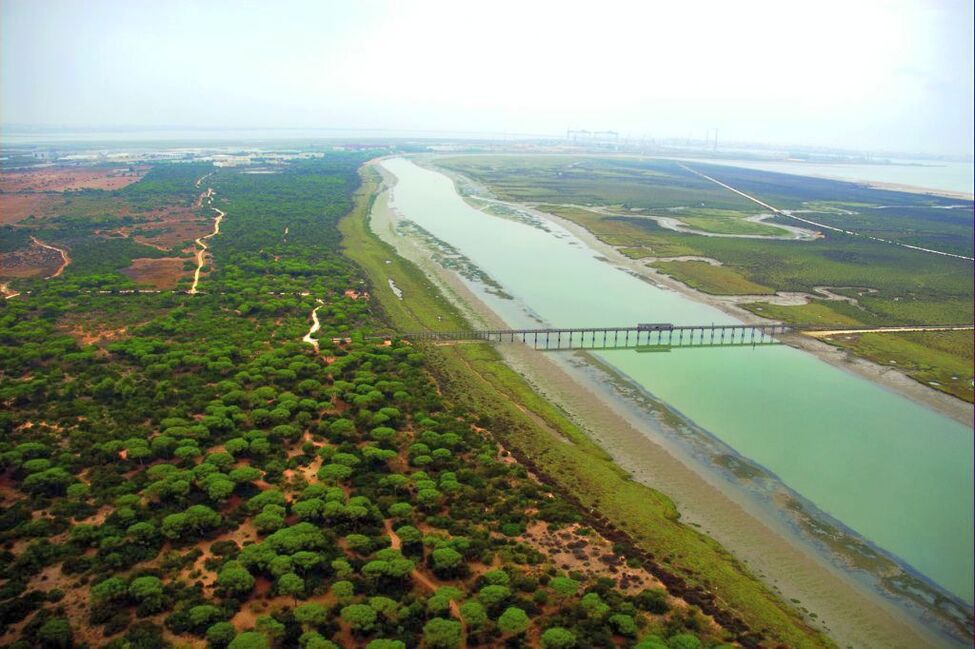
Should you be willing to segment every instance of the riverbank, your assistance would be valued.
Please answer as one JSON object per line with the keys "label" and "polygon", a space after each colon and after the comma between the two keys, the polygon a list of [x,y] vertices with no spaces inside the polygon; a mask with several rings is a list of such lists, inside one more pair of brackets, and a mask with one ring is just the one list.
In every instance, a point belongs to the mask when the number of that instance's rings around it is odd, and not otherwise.
{"label": "riverbank", "polygon": [[[634,259],[625,255],[616,247],[602,241],[587,229],[570,220],[530,206],[497,200],[486,187],[470,178],[440,167],[428,160],[422,160],[423,165],[451,178],[469,204],[480,210],[478,202],[467,197],[473,189],[479,196],[487,196],[493,202],[523,211],[536,219],[554,224],[568,231],[611,264],[627,271],[655,286],[676,292],[696,302],[714,307],[746,324],[768,324],[769,320],[743,308],[740,304],[761,301],[794,305],[807,303],[813,297],[824,297],[793,293],[749,296],[708,294],[697,290],[649,265],[654,260],[665,260],[669,258]],[[878,364],[823,341],[797,334],[784,337],[783,342],[811,354],[833,366],[866,379],[969,427],[975,426],[975,409],[967,402],[918,382],[895,367]],[[708,262],[721,263],[714,260]]]}
{"label": "riverbank", "polygon": [[[946,644],[944,639],[902,619],[904,612],[824,561],[812,557],[786,526],[762,515],[754,504],[733,499],[722,487],[721,479],[706,479],[706,474],[692,467],[694,461],[665,446],[647,430],[647,421],[615,403],[609,394],[600,394],[571,375],[571,369],[546,356],[515,346],[502,346],[500,351],[510,366],[515,367],[535,390],[553,402],[612,457],[613,461],[639,482],[676,497],[682,519],[698,524],[742,560],[786,599],[799,600],[808,614],[807,620],[820,620],[834,638],[847,645],[887,647]],[[473,322],[490,326],[500,325],[500,320],[461,279],[432,261],[430,253],[406,237],[396,237],[392,228],[395,217],[381,196],[372,210],[374,230],[403,256],[414,262]]]}
{"label": "riverbank", "polygon": [[[592,512],[591,524],[639,549],[649,570],[668,582],[668,588],[684,594],[729,629],[735,629],[745,641],[761,636],[795,647],[827,647],[835,645],[817,632],[774,592],[753,577],[750,571],[712,540],[681,522],[672,500],[632,479],[588,435],[566,417],[566,413],[539,396],[502,358],[493,347],[479,344],[424,347],[424,355],[445,394],[458,404],[482,413],[484,426],[525,465],[564,496]],[[360,206],[340,224],[347,254],[366,270],[392,326],[401,330],[440,327],[457,329],[468,323],[453,303],[450,289],[437,275],[429,274],[396,253],[393,247],[376,237],[366,224],[375,194],[360,196]],[[391,277],[403,292],[402,301],[385,286]],[[373,172],[363,171],[371,184]]]}
{"label": "riverbank", "polygon": [[[783,341],[841,369],[851,372],[894,391],[925,407],[932,409],[970,427],[975,426],[975,411],[970,404],[920,383],[893,367],[880,365],[819,340],[798,334],[783,337]],[[694,289],[646,264],[644,260],[635,260],[624,255],[616,248],[601,241],[588,230],[569,220],[531,208],[523,208],[534,215],[563,227],[613,264],[634,272],[654,285],[674,291],[697,302],[715,307],[747,324],[767,324],[769,321],[741,307],[742,301],[771,300],[770,296],[728,296],[711,295]],[[793,293],[785,296],[792,303],[799,303]]]}

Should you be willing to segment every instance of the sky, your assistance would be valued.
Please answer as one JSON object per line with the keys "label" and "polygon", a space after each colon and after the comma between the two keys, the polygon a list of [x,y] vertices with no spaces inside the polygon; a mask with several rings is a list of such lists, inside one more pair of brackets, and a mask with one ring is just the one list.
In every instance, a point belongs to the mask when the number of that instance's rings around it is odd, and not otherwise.
{"label": "sky", "polygon": [[109,0],[0,0],[0,123],[80,127],[335,128],[503,132],[559,135],[567,129],[614,130],[628,137],[703,137],[717,128],[719,140],[958,155],[973,154],[973,48],[973,2],[962,0],[818,0],[810,3],[775,0],[636,2],[381,1]]}

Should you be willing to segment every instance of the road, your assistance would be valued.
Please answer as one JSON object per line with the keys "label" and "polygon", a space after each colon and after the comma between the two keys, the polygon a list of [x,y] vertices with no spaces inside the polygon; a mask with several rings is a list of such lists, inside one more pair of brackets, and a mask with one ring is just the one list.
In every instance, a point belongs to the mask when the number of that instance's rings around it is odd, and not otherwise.
{"label": "road", "polygon": [[939,326],[909,326],[894,326],[854,329],[810,330],[801,332],[805,335],[816,338],[822,338],[837,335],[871,333],[927,332],[975,330],[975,325]]}

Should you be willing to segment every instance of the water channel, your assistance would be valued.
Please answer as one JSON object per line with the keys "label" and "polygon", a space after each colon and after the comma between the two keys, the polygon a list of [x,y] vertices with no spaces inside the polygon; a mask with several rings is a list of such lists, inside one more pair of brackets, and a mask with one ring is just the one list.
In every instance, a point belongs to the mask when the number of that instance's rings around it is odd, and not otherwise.
{"label": "water channel", "polygon": [[[869,381],[828,364],[807,353],[785,346],[746,349],[721,347],[658,353],[636,353],[630,350],[596,352],[598,357],[691,421],[765,469],[818,508],[958,598],[971,605],[973,585],[973,438],[971,429]],[[399,214],[465,256],[503,289],[483,293],[490,307],[512,327],[633,325],[639,322],[669,322],[677,324],[736,323],[730,315],[677,293],[657,287],[609,263],[567,231],[548,222],[544,227],[488,214],[469,205],[457,194],[452,179],[400,157],[380,163],[397,178],[390,204]]]}

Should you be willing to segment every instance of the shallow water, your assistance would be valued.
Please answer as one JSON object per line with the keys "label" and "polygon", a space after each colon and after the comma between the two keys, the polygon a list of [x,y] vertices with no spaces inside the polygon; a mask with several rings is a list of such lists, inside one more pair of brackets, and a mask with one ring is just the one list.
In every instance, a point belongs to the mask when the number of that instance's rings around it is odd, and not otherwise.
{"label": "shallow water", "polygon": [[890,164],[821,163],[795,161],[767,161],[712,159],[696,159],[705,162],[788,174],[819,177],[850,181],[882,183],[941,191],[960,192],[971,194],[975,191],[975,165],[970,162],[961,162],[922,160],[892,160]]}
{"label": "shallow water", "polygon": [[[783,482],[824,511],[968,602],[973,600],[973,437],[970,429],[857,376],[845,372],[800,351],[783,347],[683,349],[667,353],[641,354],[630,351],[599,352],[601,357],[649,391],[741,453],[776,474]],[[655,322],[684,324],[735,323],[734,319],[715,309],[653,286],[604,261],[565,230],[548,225],[549,232],[522,222],[491,216],[469,206],[456,193],[451,179],[402,159],[384,160],[382,165],[399,179],[391,195],[395,210],[460,251],[516,299],[511,300],[488,294],[482,297],[512,326],[537,326],[526,308],[552,326],[603,326]]]}

